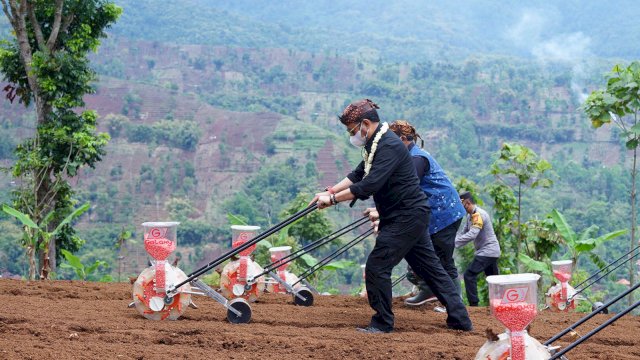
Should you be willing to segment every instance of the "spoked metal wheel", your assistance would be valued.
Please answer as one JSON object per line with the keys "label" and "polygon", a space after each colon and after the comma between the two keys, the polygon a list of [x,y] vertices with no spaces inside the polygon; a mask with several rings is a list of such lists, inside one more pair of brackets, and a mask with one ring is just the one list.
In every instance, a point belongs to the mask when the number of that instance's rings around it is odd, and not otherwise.
{"label": "spoked metal wheel", "polygon": [[592,306],[592,311],[596,311],[598,309],[603,308],[599,313],[603,314],[607,314],[609,313],[608,308],[604,308],[604,304],[601,302],[594,302]]}
{"label": "spoked metal wheel", "polygon": [[[305,287],[301,287],[300,289],[296,291],[296,294],[293,295],[294,304],[298,305],[299,306],[312,306],[314,301],[313,293],[307,288]],[[298,296],[295,295],[299,295],[304,298],[304,300],[302,299]]]}
{"label": "spoked metal wheel", "polygon": [[248,323],[251,318],[251,308],[249,304],[245,299],[241,298],[237,298],[229,302],[229,307],[240,312],[239,316],[230,309],[227,310],[227,317],[228,321],[235,324]]}
{"label": "spoked metal wheel", "polygon": [[[155,287],[156,271],[155,267],[152,266],[145,269],[139,276],[133,286],[132,297],[133,295],[133,304],[138,312],[147,319],[154,320],[176,320],[185,312],[191,301],[190,294],[180,292],[173,297],[167,298],[165,292],[157,292]],[[165,275],[168,283],[176,283],[187,278],[185,274],[179,268],[166,264],[165,267]],[[182,290],[190,291],[189,283],[182,286]]]}

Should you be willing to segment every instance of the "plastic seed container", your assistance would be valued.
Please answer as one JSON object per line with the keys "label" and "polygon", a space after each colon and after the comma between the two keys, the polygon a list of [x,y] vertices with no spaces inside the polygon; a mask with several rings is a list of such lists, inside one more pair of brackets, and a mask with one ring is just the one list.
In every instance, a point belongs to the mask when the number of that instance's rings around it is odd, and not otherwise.
{"label": "plastic seed container", "polygon": [[489,286],[490,308],[493,315],[509,330],[511,346],[511,360],[525,360],[525,340],[526,328],[534,319],[537,315],[537,282],[541,276],[535,274],[525,273],[520,274],[487,276],[487,282]]}
{"label": "plastic seed container", "polygon": [[552,261],[552,268],[554,276],[560,281],[561,287],[561,300],[567,300],[568,296],[568,283],[572,276],[573,264],[572,260],[563,260],[561,261]]}
{"label": "plastic seed container", "polygon": [[152,264],[156,269],[155,275],[156,287],[156,291],[160,292],[164,291],[166,279],[166,260],[171,253],[177,248],[177,226],[180,222],[146,222],[141,225],[144,227],[144,247],[147,252],[153,259]]}
{"label": "plastic seed container", "polygon": [[146,222],[141,225],[144,227],[144,246],[149,255],[155,260],[166,260],[169,255],[176,249],[177,243],[177,226],[180,222]]}
{"label": "plastic seed container", "polygon": [[[272,263],[278,262],[291,253],[291,246],[282,246],[278,247],[275,247],[269,248],[270,256]],[[289,264],[285,264],[278,268],[279,270],[283,270],[287,268]]]}
{"label": "plastic seed container", "polygon": [[[232,240],[231,244],[234,249],[238,247],[252,239],[256,236],[258,231],[260,228],[259,226],[239,225],[231,225],[232,233]],[[256,246],[255,244],[245,249],[238,254],[241,256],[248,256],[255,250]]]}
{"label": "plastic seed container", "polygon": [[553,274],[561,283],[569,282],[572,276],[573,264],[572,260],[562,260],[560,261],[551,261],[552,266]]}

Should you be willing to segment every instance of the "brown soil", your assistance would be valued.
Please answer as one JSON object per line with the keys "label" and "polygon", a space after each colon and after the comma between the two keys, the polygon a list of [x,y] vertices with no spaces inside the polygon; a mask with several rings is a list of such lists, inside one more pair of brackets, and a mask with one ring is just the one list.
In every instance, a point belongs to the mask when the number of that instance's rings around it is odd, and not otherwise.
{"label": "brown soil", "polygon": [[[489,313],[487,308],[469,309],[476,330],[468,333],[449,330],[445,327],[445,315],[434,312],[430,306],[414,309],[405,308],[400,299],[395,299],[396,331],[390,334],[374,335],[361,334],[355,331],[356,325],[366,325],[372,313],[365,299],[345,296],[317,296],[314,306],[305,308],[293,305],[291,297],[282,295],[264,295],[252,305],[253,315],[250,324],[234,325],[227,322],[225,309],[213,300],[203,297],[194,298],[200,309],[188,309],[179,320],[158,322],[147,320],[127,306],[131,299],[131,285],[123,283],[97,283],[69,281],[29,282],[0,279],[0,359],[37,359],[42,358],[77,359],[307,359],[472,359],[486,339],[485,331],[488,327],[499,333],[503,328]],[[637,332],[638,318],[627,316],[568,353],[569,359],[640,359]],[[580,318],[581,314],[556,314],[544,311],[535,320],[530,332],[537,340],[544,341]],[[611,315],[598,315],[578,329],[583,335]],[[565,346],[569,339],[556,343]]]}

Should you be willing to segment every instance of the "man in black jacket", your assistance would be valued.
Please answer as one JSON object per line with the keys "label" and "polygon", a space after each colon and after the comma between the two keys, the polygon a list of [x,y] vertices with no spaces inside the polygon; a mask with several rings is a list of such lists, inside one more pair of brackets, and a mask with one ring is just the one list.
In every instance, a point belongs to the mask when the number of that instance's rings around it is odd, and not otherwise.
{"label": "man in black jacket", "polygon": [[324,192],[316,194],[312,202],[317,202],[320,209],[354,199],[364,200],[373,195],[380,221],[375,245],[368,257],[365,268],[366,286],[369,303],[375,312],[368,327],[357,329],[367,333],[379,333],[392,332],[394,325],[394,316],[392,310],[391,270],[404,258],[419,276],[424,279],[440,301],[447,309],[447,324],[449,328],[468,331],[472,330],[471,321],[453,282],[442,266],[435,252],[427,231],[430,212],[425,194],[420,188],[414,165],[407,149],[400,139],[391,131],[386,123],[381,124],[376,110],[378,106],[370,100],[364,98],[347,106],[339,118],[346,127],[352,144],[357,147],[364,147],[363,160],[347,177]]}

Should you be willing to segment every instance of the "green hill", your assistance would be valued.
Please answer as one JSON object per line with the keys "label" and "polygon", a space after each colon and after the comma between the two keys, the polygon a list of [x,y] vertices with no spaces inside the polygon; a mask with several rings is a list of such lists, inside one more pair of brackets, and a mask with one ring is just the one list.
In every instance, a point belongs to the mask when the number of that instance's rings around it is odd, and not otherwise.
{"label": "green hill", "polygon": [[[249,2],[219,3],[191,0],[173,3],[144,0],[120,2],[126,12],[91,61],[100,77],[94,94],[86,98],[87,106],[100,112],[100,129],[113,135],[105,157],[95,170],[85,170],[76,183],[79,199],[92,201],[92,210],[79,225],[82,236],[88,240],[82,255],[116,264],[113,242],[122,228],[136,230],[141,221],[181,217],[190,238],[184,252],[186,269],[213,255],[228,243],[227,211],[239,214],[266,227],[278,221],[280,212],[298,192],[318,190],[342,178],[359,159],[359,151],[351,146],[336,116],[352,99],[367,97],[379,103],[383,120],[407,119],[416,125],[426,145],[455,181],[463,176],[484,185],[493,181],[486,171],[503,141],[523,143],[551,162],[557,175],[553,189],[530,193],[525,199],[527,217],[542,216],[554,208],[562,210],[576,230],[595,224],[606,232],[626,227],[629,208],[626,191],[629,181],[624,165],[630,161],[615,132],[591,129],[579,107],[582,96],[603,84],[602,73],[614,63],[594,56],[634,56],[632,32],[609,43],[620,47],[598,45],[611,30],[587,32],[583,25],[600,16],[607,16],[610,10],[591,4],[538,34],[542,44],[538,54],[501,35],[525,11],[519,6],[503,7],[491,1],[482,6],[460,1],[438,6],[419,3],[357,2],[348,11],[330,2],[302,3],[292,12],[292,2],[268,3],[251,11]],[[0,158],[4,167],[10,165],[12,147],[32,132],[32,117],[20,105],[1,103]],[[535,60],[553,54],[556,35],[568,36],[582,31],[571,54],[586,54],[582,62],[570,57],[557,62]],[[15,273],[21,265],[13,240],[0,246],[0,259]],[[344,207],[330,215],[336,226],[358,216],[361,209]],[[0,173],[0,200],[7,202],[12,185],[10,177]],[[538,8],[567,15],[575,2]],[[621,240],[599,254],[609,259],[628,242]],[[8,235],[20,230],[5,221],[0,224]],[[627,25],[626,18],[610,18]]]}

